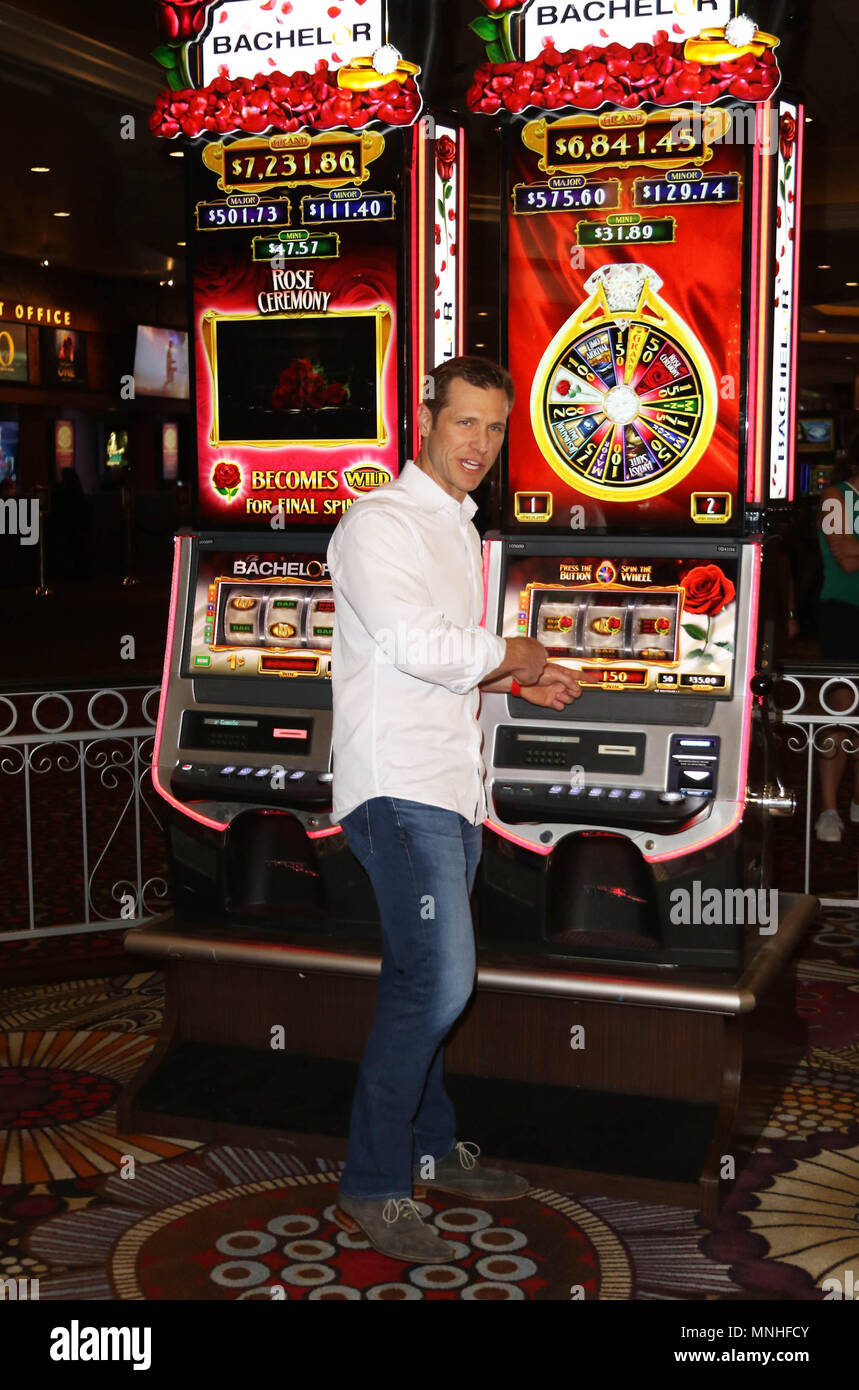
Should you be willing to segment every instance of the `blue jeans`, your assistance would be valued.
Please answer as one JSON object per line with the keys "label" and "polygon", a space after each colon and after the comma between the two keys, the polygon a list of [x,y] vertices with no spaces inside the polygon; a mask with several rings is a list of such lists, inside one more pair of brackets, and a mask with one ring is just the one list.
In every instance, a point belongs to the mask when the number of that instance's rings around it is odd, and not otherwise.
{"label": "blue jeans", "polygon": [[375,1019],[362,1058],[353,1103],[346,1163],[340,1182],[341,1193],[358,1199],[411,1198],[413,1169],[426,1155],[441,1160],[453,1150],[456,1140],[454,1110],[443,1084],[444,1058],[443,1041],[469,1000],[475,983],[475,946],[469,899],[482,848],[482,830],[455,812],[403,799],[374,797],[340,820],[349,846],[370,877],[380,910],[383,946]]}

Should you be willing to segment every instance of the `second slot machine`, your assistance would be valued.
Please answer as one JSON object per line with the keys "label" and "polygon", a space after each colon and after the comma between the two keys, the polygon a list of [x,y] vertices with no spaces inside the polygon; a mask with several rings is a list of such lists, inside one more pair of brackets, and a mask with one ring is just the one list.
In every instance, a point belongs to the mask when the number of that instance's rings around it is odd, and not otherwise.
{"label": "second slot machine", "polygon": [[[702,20],[684,19],[686,39],[640,33],[629,19],[601,29],[560,18],[560,8],[527,5],[504,28],[514,62],[480,68],[468,101],[479,111],[502,114],[502,353],[518,387],[502,478],[502,530],[486,539],[487,625],[502,635],[536,637],[553,661],[582,673],[588,688],[563,714],[502,694],[483,697],[482,720],[490,806],[481,877],[481,941],[557,955],[665,965],[733,968],[741,965],[749,923],[766,932],[771,922],[766,827],[768,814],[789,814],[793,802],[775,774],[765,699],[772,656],[774,567],[763,525],[766,502],[791,497],[795,274],[802,112],[794,102],[775,99],[777,40],[747,21],[701,32]],[[604,86],[589,93],[565,76],[587,38]],[[529,74],[527,96],[515,87],[523,69]]]}

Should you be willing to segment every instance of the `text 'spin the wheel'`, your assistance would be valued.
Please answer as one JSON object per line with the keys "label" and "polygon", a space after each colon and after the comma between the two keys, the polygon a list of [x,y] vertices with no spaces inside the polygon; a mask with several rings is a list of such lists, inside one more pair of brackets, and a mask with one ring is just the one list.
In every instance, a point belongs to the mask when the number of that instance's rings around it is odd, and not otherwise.
{"label": "text 'spin the wheel'", "polygon": [[716,423],[718,387],[704,348],[690,329],[658,295],[663,283],[654,270],[642,264],[616,264],[598,269],[584,285],[590,297],[561,328],[544,352],[533,382],[530,405],[532,426],[541,452],[561,479],[586,495],[607,500],[644,500],[670,489],[691,472],[709,444]]}

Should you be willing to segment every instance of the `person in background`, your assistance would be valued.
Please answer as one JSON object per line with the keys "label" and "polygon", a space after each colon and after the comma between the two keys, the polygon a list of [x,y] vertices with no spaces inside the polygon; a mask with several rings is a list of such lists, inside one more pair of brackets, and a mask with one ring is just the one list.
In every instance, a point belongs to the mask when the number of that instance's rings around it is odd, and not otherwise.
{"label": "person in background", "polygon": [[[854,676],[859,676],[859,435],[854,435],[844,459],[838,461],[833,469],[831,484],[822,494],[819,521],[819,541],[823,564],[823,583],[818,612],[821,657],[825,661],[852,664]],[[852,762],[853,787],[850,814],[851,823],[859,822],[859,734],[847,729],[832,728],[831,747],[825,746],[819,761],[821,808],[815,826],[816,837],[820,842],[839,843],[842,837],[843,821],[838,810],[838,792],[848,761]],[[850,710],[855,701],[848,687],[833,690],[829,704],[837,710]],[[854,711],[859,725],[859,708]]]}

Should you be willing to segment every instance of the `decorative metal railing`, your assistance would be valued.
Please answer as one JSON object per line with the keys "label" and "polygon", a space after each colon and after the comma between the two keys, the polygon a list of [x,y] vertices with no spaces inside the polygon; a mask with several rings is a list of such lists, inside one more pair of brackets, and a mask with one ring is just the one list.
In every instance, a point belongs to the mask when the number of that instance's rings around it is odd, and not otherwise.
{"label": "decorative metal railing", "polygon": [[[126,928],[143,922],[167,906],[166,860],[159,802],[152,788],[151,767],[159,687],[148,685],[0,692],[0,939]],[[797,816],[777,824],[777,886],[817,894],[824,903],[859,907],[859,824],[848,820],[854,753],[859,753],[859,672],[846,668],[793,663],[776,682],[775,699],[782,716],[776,728],[782,751],[784,782],[797,794]],[[823,845],[815,837],[815,823],[819,807],[818,762],[839,745],[848,756],[842,798],[843,830],[841,843]]]}
{"label": "decorative metal railing", "polygon": [[[791,662],[775,686],[775,700],[782,716],[777,728],[783,750],[784,782],[797,793],[797,811],[793,821],[782,822],[782,834],[795,848],[801,834],[803,842],[802,883],[795,886],[819,896],[823,903],[849,907],[859,906],[859,824],[850,820],[849,808],[853,795],[854,755],[859,754],[859,671],[854,667]],[[820,772],[823,759],[835,755],[840,748],[846,756],[839,797],[842,818],[841,841],[829,842],[817,840],[816,825],[820,809]],[[794,887],[779,881],[778,887]]]}
{"label": "decorative metal railing", "polygon": [[151,779],[151,766],[159,688],[148,683],[97,689],[64,689],[0,692],[0,939],[133,927],[163,909],[168,892],[164,840]]}

